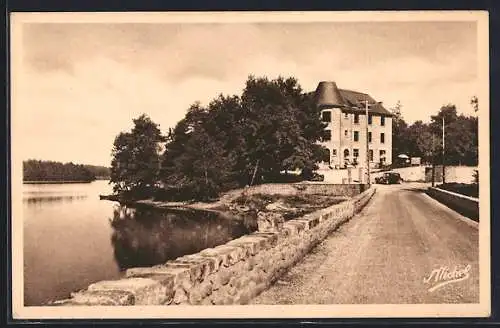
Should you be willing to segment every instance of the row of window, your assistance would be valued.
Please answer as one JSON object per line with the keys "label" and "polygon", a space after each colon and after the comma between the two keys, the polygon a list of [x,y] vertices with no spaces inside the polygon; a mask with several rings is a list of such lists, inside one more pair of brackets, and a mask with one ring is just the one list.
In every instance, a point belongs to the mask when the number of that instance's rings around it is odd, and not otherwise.
{"label": "row of window", "polygon": [[[331,130],[324,130],[324,133],[322,139],[323,142],[330,141],[331,139],[332,134]],[[354,131],[353,134],[353,138],[355,142],[358,142],[359,140],[359,131]],[[380,133],[380,143],[385,143],[385,133]],[[368,142],[372,143],[372,132],[368,132]],[[344,134],[347,138],[348,134],[348,130],[346,130],[345,129]]]}
{"label": "row of window", "polygon": [[[331,122],[331,111],[323,111],[322,114],[322,121],[325,122]],[[359,124],[359,114],[354,114],[354,122],[355,124]],[[372,116],[370,113],[368,116],[368,124],[371,125],[373,120]],[[385,126],[385,117],[383,116],[381,116],[381,126]],[[347,119],[349,118],[349,113],[344,113],[344,118]]]}
{"label": "row of window", "polygon": [[[369,151],[369,160],[372,161],[373,161],[374,157],[374,152],[371,148]],[[386,150],[379,150],[379,156],[380,158],[384,158],[386,154]],[[359,157],[359,149],[354,148],[353,151],[353,157]],[[348,158],[350,155],[350,153],[348,149],[345,149],[344,152],[344,158]],[[337,155],[337,151],[338,150],[334,149],[331,151],[331,155],[334,157],[338,156]]]}

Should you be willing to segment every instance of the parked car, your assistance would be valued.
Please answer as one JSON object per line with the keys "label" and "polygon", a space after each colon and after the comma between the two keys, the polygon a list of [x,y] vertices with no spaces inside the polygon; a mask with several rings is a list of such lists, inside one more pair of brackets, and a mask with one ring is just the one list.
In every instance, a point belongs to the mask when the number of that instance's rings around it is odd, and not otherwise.
{"label": "parked car", "polygon": [[324,181],[324,175],[316,173],[314,173],[310,180],[310,181],[314,181],[319,182]]}
{"label": "parked car", "polygon": [[375,178],[375,183],[380,184],[398,184],[402,182],[403,180],[400,175],[399,173],[393,172],[385,172],[379,177]]}

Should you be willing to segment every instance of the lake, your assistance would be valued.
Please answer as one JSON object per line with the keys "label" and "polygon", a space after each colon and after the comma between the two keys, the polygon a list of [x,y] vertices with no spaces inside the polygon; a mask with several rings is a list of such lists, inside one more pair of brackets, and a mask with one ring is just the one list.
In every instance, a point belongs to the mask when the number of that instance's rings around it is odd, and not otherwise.
{"label": "lake", "polygon": [[238,220],[229,220],[209,212],[156,210],[145,208],[132,208],[121,206],[117,203],[99,199],[99,194],[109,194],[113,191],[107,181],[99,180],[91,183],[73,184],[23,184],[24,251],[24,306],[43,305],[52,300],[67,298],[71,292],[86,288],[90,284],[96,281],[121,278],[127,268],[159,264],[186,254],[195,253],[205,248],[216,246],[250,232],[255,228]]}

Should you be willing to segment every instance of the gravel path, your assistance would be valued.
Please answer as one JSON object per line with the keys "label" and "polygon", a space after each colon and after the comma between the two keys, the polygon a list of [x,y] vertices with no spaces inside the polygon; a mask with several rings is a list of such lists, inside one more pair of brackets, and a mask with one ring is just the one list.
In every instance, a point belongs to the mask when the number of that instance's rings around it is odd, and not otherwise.
{"label": "gravel path", "polygon": [[[377,186],[377,192],[365,209],[333,233],[270,288],[252,300],[251,304],[381,304],[424,303],[479,303],[478,231],[477,226],[423,193],[423,186],[416,184],[402,184],[404,185]],[[445,266],[451,271],[464,268],[467,264],[471,266],[468,278],[461,281],[450,283],[432,291],[428,290],[438,282],[424,283],[424,278],[429,277],[433,270]]]}

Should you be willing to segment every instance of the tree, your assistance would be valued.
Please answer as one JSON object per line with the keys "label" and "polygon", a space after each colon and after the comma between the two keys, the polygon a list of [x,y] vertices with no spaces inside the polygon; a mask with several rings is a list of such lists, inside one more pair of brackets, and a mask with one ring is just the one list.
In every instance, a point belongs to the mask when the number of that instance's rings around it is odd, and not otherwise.
{"label": "tree", "polygon": [[169,196],[185,200],[192,199],[205,200],[215,197],[231,179],[234,163],[233,158],[225,146],[224,135],[216,133],[222,133],[223,127],[213,130],[209,133],[206,126],[214,128],[212,120],[208,119],[209,115],[208,110],[196,103],[190,107],[184,119],[177,124],[171,135],[170,141],[167,145],[163,157],[161,179],[168,189],[178,194]]}
{"label": "tree", "polygon": [[250,76],[247,80],[241,97],[220,95],[210,102],[206,108],[197,103],[191,106],[182,120],[168,134],[168,141],[162,159],[161,179],[168,191],[166,197],[205,199],[213,197],[220,191],[250,184],[275,181],[283,171],[299,169],[306,174],[316,169],[316,162],[323,158],[323,147],[316,144],[324,127],[320,119],[320,114],[311,97],[304,95],[296,79],[290,78],[280,78],[272,80]]}
{"label": "tree", "polygon": [[121,132],[115,139],[112,154],[113,157],[111,165],[110,183],[114,184],[113,190],[124,195],[139,196],[146,196],[157,185],[160,166],[160,143],[164,140],[158,127],[147,115],[144,114],[133,120],[134,126],[130,132]]}
{"label": "tree", "polygon": [[471,99],[471,104],[475,112],[478,112],[479,108],[478,98],[475,96],[474,95]]}
{"label": "tree", "polygon": [[412,143],[409,135],[408,125],[403,118],[401,110],[402,106],[399,100],[395,107],[390,110],[393,114],[392,125],[392,132],[393,136],[392,140],[392,163],[396,165],[399,160],[398,155],[403,154],[409,154],[412,147]]}
{"label": "tree", "polygon": [[401,110],[402,106],[401,102],[398,100],[394,108],[391,109],[392,114],[394,119],[402,119],[402,114]]}
{"label": "tree", "polygon": [[412,156],[420,157],[424,157],[432,148],[432,133],[428,125],[419,120],[416,121],[408,127],[408,153]]}
{"label": "tree", "polygon": [[67,181],[90,182],[96,178],[94,173],[87,167],[84,165],[71,163],[64,163],[52,161],[31,160],[23,161],[23,181],[50,181],[63,182]]}
{"label": "tree", "polygon": [[317,167],[315,163],[321,161],[322,157],[321,147],[315,143],[320,137],[324,126],[320,119],[320,112],[314,104],[311,98],[303,95],[302,90],[296,79],[292,78],[285,79],[281,77],[272,80],[250,76],[247,81],[242,97],[242,106],[248,114],[246,139],[248,162],[248,168],[258,172],[257,177],[261,177],[266,181],[272,181],[284,170],[291,170],[300,169],[305,175],[309,175]]}
{"label": "tree", "polygon": [[[444,162],[448,165],[477,165],[478,155],[478,121],[476,117],[469,117],[457,114],[456,106],[452,104],[442,106],[437,115],[431,116],[431,120],[430,127],[433,133],[442,141],[443,121],[444,118],[445,144],[445,153]],[[442,154],[442,142],[440,142],[437,151]]]}

